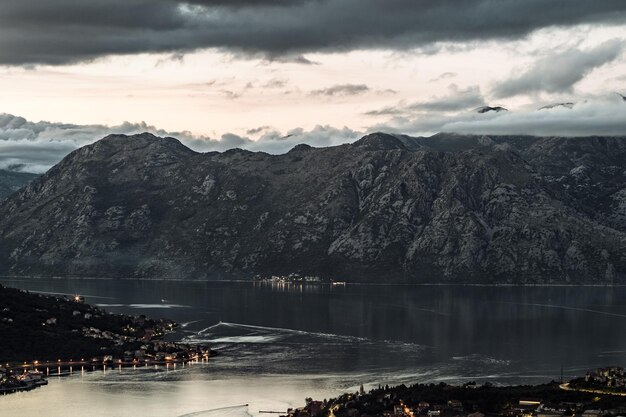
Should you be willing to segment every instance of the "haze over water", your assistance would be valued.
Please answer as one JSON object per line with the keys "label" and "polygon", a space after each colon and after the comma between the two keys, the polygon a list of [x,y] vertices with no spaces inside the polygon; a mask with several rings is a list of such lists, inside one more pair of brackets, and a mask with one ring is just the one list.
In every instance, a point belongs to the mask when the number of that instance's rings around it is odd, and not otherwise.
{"label": "haze over water", "polygon": [[[222,354],[211,359],[209,363],[171,369],[157,368],[88,373],[50,381],[49,387],[0,398],[0,411],[28,415],[44,412],[46,416],[83,416],[87,410],[91,416],[223,416],[256,415],[259,410],[285,411],[288,406],[302,406],[306,396],[322,399],[358,389],[359,385],[389,384],[442,381],[460,383],[472,380],[500,384],[540,383],[559,378],[561,365],[566,378],[599,366],[624,363],[626,358],[626,287],[467,287],[445,286],[273,286],[248,283],[220,282],[128,281],[91,280],[3,280],[1,284],[36,291],[85,296],[86,302],[104,307],[107,311],[172,318],[183,324],[173,337],[210,344]],[[245,404],[251,407],[223,408]]]}

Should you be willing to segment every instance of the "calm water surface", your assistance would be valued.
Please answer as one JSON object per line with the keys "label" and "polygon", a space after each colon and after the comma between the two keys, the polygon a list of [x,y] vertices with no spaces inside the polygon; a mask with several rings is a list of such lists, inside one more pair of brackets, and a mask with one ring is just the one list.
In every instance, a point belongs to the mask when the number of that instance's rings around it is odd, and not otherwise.
{"label": "calm water surface", "polygon": [[443,286],[269,286],[228,282],[203,282],[74,280],[2,280],[2,284],[35,291],[86,296],[86,301],[114,312],[173,318],[184,325],[175,337],[210,343],[223,354],[206,364],[174,369],[155,368],[90,373],[52,380],[46,388],[0,398],[0,415],[72,417],[77,416],[145,416],[257,416],[259,410],[285,411],[288,406],[301,406],[306,396],[322,399],[364,386],[425,381],[516,383],[539,383],[558,378],[562,366],[566,377],[578,375],[593,367],[615,364],[626,365],[626,287],[465,287]]}

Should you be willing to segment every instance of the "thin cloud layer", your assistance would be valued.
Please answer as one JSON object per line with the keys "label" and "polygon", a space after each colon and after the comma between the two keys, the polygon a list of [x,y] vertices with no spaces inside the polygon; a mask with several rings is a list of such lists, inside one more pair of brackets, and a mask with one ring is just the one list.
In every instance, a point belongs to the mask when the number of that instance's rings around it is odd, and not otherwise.
{"label": "thin cloud layer", "polygon": [[432,97],[427,101],[412,103],[411,104],[401,103],[395,106],[386,107],[382,109],[369,111],[364,114],[371,116],[397,116],[414,114],[417,112],[454,112],[482,106],[486,104],[478,86],[473,86],[463,89],[459,88],[456,84],[450,84],[448,88],[448,95]]}
{"label": "thin cloud layer", "polygon": [[580,81],[594,69],[617,59],[624,50],[624,44],[622,39],[613,39],[588,50],[583,50],[572,48],[554,55],[547,56],[539,60],[525,72],[518,76],[502,82],[495,87],[493,92],[495,96],[500,98],[509,97],[521,94],[528,94],[540,92],[553,93],[571,92],[574,85]]}
{"label": "thin cloud layer", "polygon": [[78,148],[94,142],[110,134],[125,134],[129,135],[146,132],[165,137],[175,137],[187,146],[199,152],[220,151],[236,148],[279,154],[287,152],[295,146],[304,143],[318,147],[331,146],[354,141],[360,137],[361,133],[345,128],[340,129],[329,126],[318,126],[308,131],[301,129],[293,129],[284,135],[267,127],[251,130],[251,133],[263,133],[260,137],[254,140],[249,137],[228,133],[217,139],[194,135],[189,132],[170,132],[142,123],[134,123],[126,122],[118,126],[92,125],[81,125],[45,122],[31,122],[21,117],[0,113],[0,169],[7,169],[16,171],[40,173],[44,172],[72,151]]}
{"label": "thin cloud layer", "polygon": [[586,23],[622,23],[626,16],[626,2],[619,0],[555,0],[548,2],[541,0],[475,0],[460,2],[453,0],[257,0],[94,0],[86,1],[64,0],[3,0],[0,16],[0,65],[64,64],[89,60],[113,54],[134,54],[148,52],[184,52],[207,48],[217,48],[269,59],[309,62],[302,54],[312,52],[379,48],[402,49],[424,46],[439,42],[473,41],[520,38],[538,29],[556,26],[568,26]]}
{"label": "thin cloud layer", "polygon": [[571,108],[563,106],[522,111],[478,113],[474,111],[461,112],[453,115],[445,115],[432,113],[415,115],[411,117],[396,117],[386,122],[375,125],[369,130],[378,130],[416,135],[427,135],[439,132],[451,132],[465,134],[558,136],[591,136],[595,135],[618,136],[626,135],[626,103],[617,96],[592,99],[574,104]]}
{"label": "thin cloud layer", "polygon": [[159,136],[170,136],[175,137],[192,149],[200,152],[221,151],[236,148],[279,154],[287,152],[298,144],[306,144],[316,147],[334,146],[355,141],[366,133],[376,131],[394,132],[418,136],[444,132],[502,135],[519,134],[545,136],[626,135],[626,102],[616,94],[609,97],[591,99],[569,107],[559,106],[547,109],[510,112],[491,112],[482,114],[469,110],[456,113],[424,112],[408,116],[395,116],[383,123],[376,124],[360,132],[344,127],[318,126],[308,131],[300,128],[292,129],[285,134],[266,126],[249,130],[248,135],[260,134],[256,139],[231,133],[225,134],[216,139],[202,136],[195,136],[188,132],[170,132],[142,123],[124,123],[118,126],[90,125],[79,125],[44,122],[30,122],[23,118],[0,113],[0,168],[26,172],[43,172],[58,162],[72,150],[93,142],[111,133],[130,134],[149,132]]}
{"label": "thin cloud layer", "polygon": [[363,84],[344,84],[342,85],[337,85],[322,89],[315,90],[311,92],[311,95],[318,96],[326,96],[330,97],[345,96],[353,96],[363,94],[371,89],[367,85]]}

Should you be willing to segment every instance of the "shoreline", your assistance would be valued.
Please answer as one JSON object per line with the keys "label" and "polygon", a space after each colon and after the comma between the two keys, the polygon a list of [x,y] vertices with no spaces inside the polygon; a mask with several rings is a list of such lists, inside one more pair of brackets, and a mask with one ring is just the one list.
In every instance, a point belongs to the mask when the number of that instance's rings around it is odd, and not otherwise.
{"label": "shoreline", "polygon": [[[0,388],[0,395],[8,395],[14,393],[29,391],[48,385],[48,378],[61,378],[71,376],[75,374],[81,374],[95,372],[103,372],[105,373],[109,370],[114,370],[148,368],[157,368],[162,367],[176,369],[179,365],[183,368],[195,365],[208,364],[211,354],[195,357],[188,360],[179,359],[177,360],[133,362],[121,361],[112,361],[105,363],[100,363],[89,361],[67,361],[47,362],[35,364],[8,364],[4,368],[9,372],[21,371],[21,375],[27,375],[34,378],[34,382],[19,386]],[[212,351],[215,357],[218,352]],[[57,371],[51,373],[51,368]]]}
{"label": "shoreline", "polygon": [[[362,384],[358,392],[345,392],[340,396],[322,401],[307,397],[305,406],[289,410],[280,417],[351,417],[355,416],[382,417],[414,417],[418,416],[439,417],[534,417],[596,417],[622,415],[626,407],[626,377],[622,367],[610,367],[587,373],[587,377],[575,379],[567,383],[552,381],[547,383],[532,385],[495,386],[489,383],[478,385],[473,381],[459,385],[451,385],[444,383],[420,383],[408,386],[404,384],[390,387],[380,385],[366,393]],[[621,391],[611,390],[611,384],[606,384],[604,388],[593,389],[585,386],[577,386],[582,380],[589,381],[589,375],[597,382],[608,375],[614,382],[618,380],[622,387]]]}
{"label": "shoreline", "polygon": [[113,314],[93,305],[84,303],[84,297],[77,294],[71,297],[39,294],[0,285],[0,332],[3,336],[0,341],[0,388],[4,394],[26,389],[31,389],[46,384],[45,377],[51,376],[51,369],[56,369],[59,375],[64,368],[72,372],[74,367],[89,371],[101,367],[105,370],[108,366],[117,367],[174,365],[207,360],[218,353],[202,342],[197,344],[165,340],[166,335],[173,334],[180,325],[170,319],[152,319],[142,315]]}
{"label": "shoreline", "polygon": [[[484,283],[434,283],[430,282],[418,283],[384,282],[358,282],[342,281],[342,286],[378,286],[409,287],[465,287],[508,288],[530,288],[534,287],[543,288],[621,288],[626,287],[626,284],[576,284],[554,283],[538,284]],[[7,282],[52,281],[117,281],[172,282],[177,282],[195,284],[220,283],[262,283],[271,284],[271,282],[263,282],[262,280],[244,279],[199,279],[165,278],[127,277],[71,277],[49,276],[14,276],[0,275],[0,280]],[[309,286],[332,286],[332,282],[324,282],[320,283],[310,282],[286,282],[282,284]]]}

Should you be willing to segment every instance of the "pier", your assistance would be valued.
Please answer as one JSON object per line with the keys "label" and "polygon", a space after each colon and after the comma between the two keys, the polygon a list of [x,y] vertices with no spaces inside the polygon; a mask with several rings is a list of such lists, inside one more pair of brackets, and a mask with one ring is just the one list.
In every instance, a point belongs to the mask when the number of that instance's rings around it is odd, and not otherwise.
{"label": "pier", "polygon": [[4,395],[24,391],[28,391],[48,384],[47,377],[63,377],[79,373],[102,371],[106,373],[109,370],[120,370],[124,368],[131,368],[164,367],[168,370],[175,369],[179,366],[184,367],[188,366],[209,364],[210,350],[201,354],[197,353],[184,358],[167,357],[163,359],[134,359],[129,361],[121,359],[114,360],[110,359],[103,360],[97,359],[87,360],[83,359],[78,360],[36,361],[17,364],[8,364],[0,367],[0,381],[4,381],[0,386],[0,395]]}

